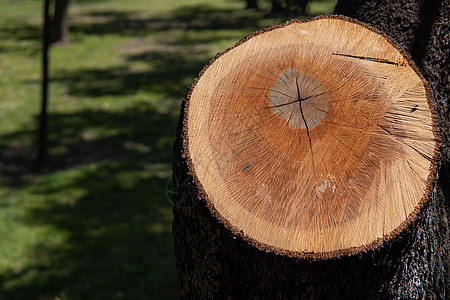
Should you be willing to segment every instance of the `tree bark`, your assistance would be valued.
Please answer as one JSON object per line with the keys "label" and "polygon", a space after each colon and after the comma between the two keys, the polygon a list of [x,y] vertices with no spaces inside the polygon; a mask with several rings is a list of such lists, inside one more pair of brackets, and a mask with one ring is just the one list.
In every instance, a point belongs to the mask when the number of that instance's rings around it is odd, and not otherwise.
{"label": "tree bark", "polygon": [[69,0],[56,0],[54,4],[54,12],[51,21],[51,34],[50,43],[54,43],[65,44],[68,42],[68,20],[67,16],[68,16],[67,12],[68,10]]}
{"label": "tree bark", "polygon": [[[184,151],[184,135],[183,128],[186,105],[183,101],[174,152],[173,176],[174,184],[174,216],[173,227],[178,274],[183,298],[190,299],[238,298],[261,299],[427,299],[447,299],[450,292],[448,275],[450,235],[448,219],[449,215],[448,126],[448,29],[448,1],[437,5],[430,26],[425,20],[419,28],[430,28],[431,32],[415,36],[411,28],[418,28],[420,5],[412,1],[401,1],[389,7],[385,1],[341,1],[336,8],[336,13],[348,15],[369,23],[400,41],[406,50],[411,50],[415,40],[427,41],[426,51],[416,50],[414,59],[428,81],[435,100],[442,137],[442,164],[438,181],[431,192],[429,200],[414,221],[398,235],[376,249],[349,256],[343,256],[327,260],[313,259],[297,259],[263,251],[250,245],[240,237],[236,236],[215,218],[202,200],[196,183],[190,173]],[[406,12],[413,16],[404,17]]]}

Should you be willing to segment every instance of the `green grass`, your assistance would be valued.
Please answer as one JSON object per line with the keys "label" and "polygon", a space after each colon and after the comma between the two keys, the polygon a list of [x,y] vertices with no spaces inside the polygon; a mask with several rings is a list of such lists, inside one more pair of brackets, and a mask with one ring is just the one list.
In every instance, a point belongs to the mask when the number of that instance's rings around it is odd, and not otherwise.
{"label": "green grass", "polygon": [[[244,2],[236,0],[146,0],[126,1],[120,0],[72,1],[70,9],[70,44],[51,48],[51,77],[49,115],[50,155],[44,170],[38,174],[33,172],[37,123],[40,101],[40,45],[42,0],[0,0],[0,137],[0,299],[175,299],[179,296],[171,231],[172,213],[168,189],[170,185],[172,150],[180,103],[187,88],[204,65],[218,52],[230,47],[246,35],[265,26],[286,21],[279,17],[268,16],[261,12],[243,10]],[[336,1],[313,1],[310,14],[330,13]]]}

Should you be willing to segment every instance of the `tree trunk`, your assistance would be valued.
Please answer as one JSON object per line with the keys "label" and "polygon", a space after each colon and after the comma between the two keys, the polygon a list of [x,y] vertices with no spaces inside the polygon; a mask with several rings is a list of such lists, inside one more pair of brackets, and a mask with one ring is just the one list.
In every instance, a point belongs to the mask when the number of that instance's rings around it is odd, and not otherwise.
{"label": "tree trunk", "polygon": [[450,294],[449,270],[450,266],[450,232],[449,228],[450,210],[450,109],[449,101],[450,97],[449,71],[450,45],[449,25],[450,21],[450,1],[427,1],[407,0],[397,1],[375,0],[368,1],[350,0],[339,1],[335,9],[335,13],[352,17],[367,23],[384,32],[399,42],[404,49],[411,54],[412,58],[429,84],[437,114],[442,143],[441,150],[441,165],[438,182],[429,204],[413,227],[414,233],[411,246],[404,249],[402,257],[402,262],[395,276],[390,282],[392,294],[398,299],[448,299]]}
{"label": "tree trunk", "polygon": [[43,18],[44,25],[42,37],[42,79],[41,110],[39,118],[39,130],[37,144],[36,171],[40,171],[41,170],[47,158],[48,146],[48,125],[47,108],[48,104],[49,66],[49,51],[51,44],[66,44],[68,41],[68,28],[67,13],[69,0],[56,0],[54,4],[54,12],[52,17],[50,13],[51,0],[44,0],[44,11]]}
{"label": "tree trunk", "polygon": [[[267,245],[249,237],[244,230],[240,231],[218,212],[211,201],[206,201],[205,190],[192,168],[192,158],[185,128],[190,121],[186,116],[191,104],[187,101],[183,101],[174,152],[173,178],[174,182],[174,218],[173,227],[178,274],[183,298],[192,299],[236,298],[295,299],[390,299],[394,298],[405,299],[445,299],[449,292],[448,271],[449,260],[448,191],[444,188],[448,172],[443,166],[437,185],[435,181],[429,191],[430,200],[425,202],[415,218],[409,221],[401,231],[377,241],[370,247],[351,247],[344,251],[329,251],[322,255],[319,250],[301,253]],[[314,137],[311,128],[321,121],[322,116],[316,114],[313,120],[306,120],[302,108],[306,110],[306,101],[321,94],[309,95],[303,95],[304,91],[299,89],[299,81],[305,80],[304,86],[313,81],[308,77],[292,72],[294,81],[280,76],[280,84],[273,87],[281,87],[283,82],[297,86],[288,88],[289,93],[294,93],[300,108],[297,116],[286,118],[286,126],[303,129],[303,143],[308,150],[308,143],[313,154],[313,147],[310,134]],[[448,119],[445,127],[448,94],[448,89],[436,107],[441,128],[448,133]],[[334,56],[345,56],[350,59],[396,65],[393,70],[401,68],[402,63],[366,56],[358,56],[335,52]],[[291,103],[279,102],[282,97],[275,97],[268,107],[281,117],[286,111],[277,111]],[[442,85],[431,86],[433,94],[446,88],[445,79],[436,74]],[[321,193],[328,188],[334,192],[333,180],[329,178],[328,185],[320,186],[316,192]],[[257,165],[247,164],[240,171],[245,174],[256,169]],[[257,189],[255,197],[264,196],[271,201],[265,189]],[[391,129],[380,126],[379,134],[392,135]],[[220,164],[224,157],[206,156],[206,160],[213,159]],[[214,93],[226,99],[226,90],[219,89]],[[235,159],[225,161],[239,166],[239,152]],[[227,129],[232,135],[239,121]],[[254,70],[248,70],[245,77],[251,79]],[[204,172],[210,172],[213,166],[207,165]],[[448,139],[443,135],[443,144],[448,146]],[[437,50],[447,51],[448,47],[436,47]],[[443,153],[444,163],[448,161],[448,154]],[[442,17],[449,16],[440,7]],[[434,21],[443,26],[449,22]],[[259,141],[257,135],[250,140]],[[275,214],[271,220],[278,222]],[[318,162],[312,169],[320,167]],[[187,98],[192,97],[192,89]],[[396,15],[389,11],[388,16]],[[283,189],[277,195],[284,194]],[[264,90],[262,83],[259,90]],[[416,111],[414,106],[409,111]],[[374,6],[374,11],[380,7]],[[353,3],[352,8],[358,7]],[[270,164],[270,155],[267,159]]]}
{"label": "tree trunk", "polygon": [[43,166],[47,156],[48,141],[47,111],[48,93],[48,56],[50,41],[50,21],[49,12],[50,0],[45,0],[44,3],[43,16],[44,22],[42,38],[42,67],[41,110],[39,120],[39,133],[38,137],[37,146],[38,151],[36,161],[36,166],[37,172],[41,170]]}
{"label": "tree trunk", "polygon": [[258,9],[258,4],[257,0],[247,0],[246,10],[247,9]]}
{"label": "tree trunk", "polygon": [[54,43],[65,44],[68,42],[68,20],[67,15],[69,0],[56,0],[54,6],[54,12],[51,23],[51,34],[50,43]]}

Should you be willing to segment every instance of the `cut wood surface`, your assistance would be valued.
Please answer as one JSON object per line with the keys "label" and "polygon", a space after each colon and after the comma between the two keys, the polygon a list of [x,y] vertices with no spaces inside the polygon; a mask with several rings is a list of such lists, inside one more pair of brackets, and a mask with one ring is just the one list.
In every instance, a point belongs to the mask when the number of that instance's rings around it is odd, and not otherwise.
{"label": "cut wood surface", "polygon": [[324,258],[363,251],[375,247],[399,233],[416,215],[427,198],[435,178],[439,144],[434,113],[425,83],[408,57],[392,40],[368,26],[344,17],[328,16],[302,21],[293,21],[252,34],[232,48],[217,56],[201,73],[188,93],[183,126],[185,154],[191,174],[210,210],[226,227],[258,248],[291,256]]}

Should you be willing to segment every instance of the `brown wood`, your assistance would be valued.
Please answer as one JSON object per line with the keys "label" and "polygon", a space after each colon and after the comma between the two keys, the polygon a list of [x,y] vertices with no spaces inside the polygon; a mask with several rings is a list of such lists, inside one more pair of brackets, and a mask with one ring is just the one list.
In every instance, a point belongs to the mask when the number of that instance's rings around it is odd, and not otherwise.
{"label": "brown wood", "polygon": [[306,22],[295,21],[253,35],[215,59],[203,72],[189,93],[184,128],[186,141],[185,148],[190,169],[212,213],[231,230],[259,248],[298,257],[327,257],[363,251],[373,248],[404,229],[415,216],[429,193],[435,176],[438,144],[433,110],[427,97],[427,87],[408,57],[390,40],[375,30],[351,20],[339,17],[315,18]]}

